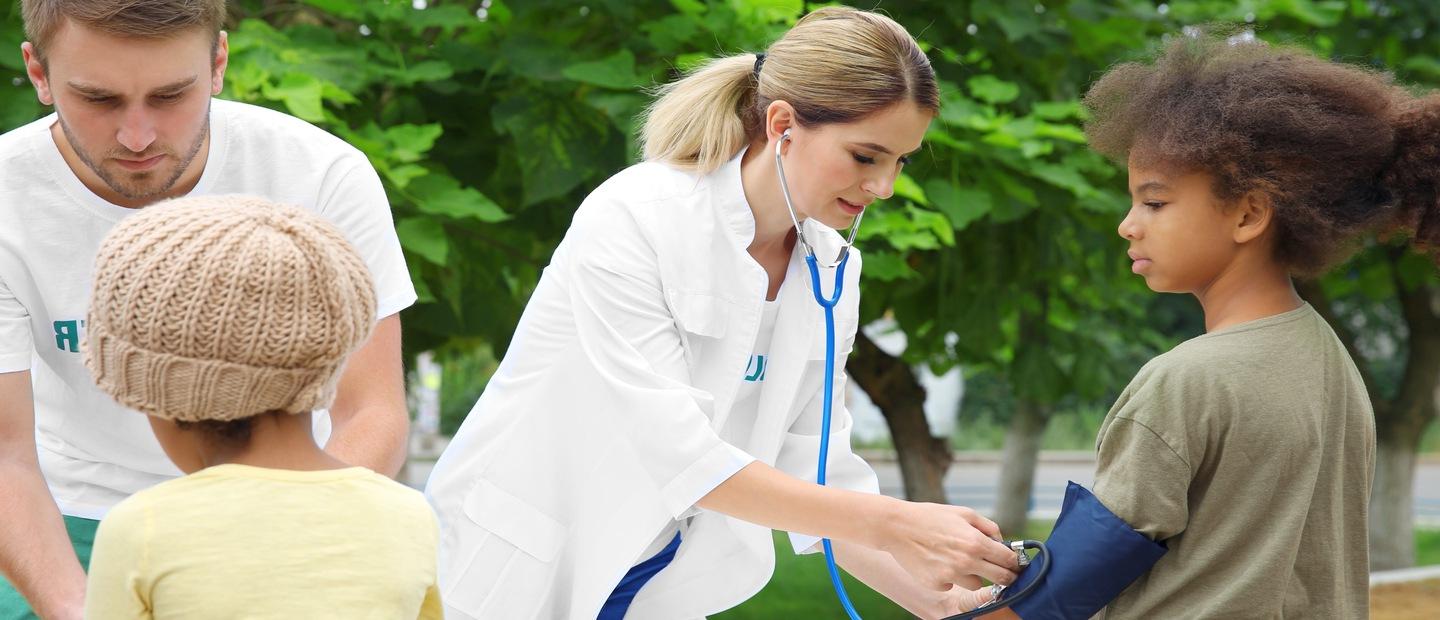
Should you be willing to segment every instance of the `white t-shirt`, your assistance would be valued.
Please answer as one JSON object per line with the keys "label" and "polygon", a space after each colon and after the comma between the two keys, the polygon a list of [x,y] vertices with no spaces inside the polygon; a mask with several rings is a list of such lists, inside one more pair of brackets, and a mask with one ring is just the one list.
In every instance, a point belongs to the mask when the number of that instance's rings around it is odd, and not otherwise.
{"label": "white t-shirt", "polygon": [[[63,514],[96,519],[130,494],[181,474],[163,453],[143,415],[122,407],[95,386],[80,353],[95,257],[100,241],[118,221],[138,211],[108,203],[85,187],[65,162],[49,131],[56,118],[52,115],[0,136],[0,372],[32,371],[39,466]],[[337,138],[301,120],[268,109],[216,99],[211,106],[211,134],[206,168],[190,195],[251,194],[312,210],[334,223],[361,254],[375,279],[378,319],[394,314],[416,301],[380,179],[363,154]],[[317,435],[328,436],[328,415],[317,415]]]}
{"label": "white t-shirt", "polygon": [[[770,349],[779,308],[779,302],[766,300],[753,351],[737,392],[735,400],[720,435],[723,439],[735,445],[744,445],[748,442],[758,414],[760,396],[763,390]],[[636,561],[637,564],[658,554],[674,537],[676,533],[683,533],[689,518],[670,522]]]}

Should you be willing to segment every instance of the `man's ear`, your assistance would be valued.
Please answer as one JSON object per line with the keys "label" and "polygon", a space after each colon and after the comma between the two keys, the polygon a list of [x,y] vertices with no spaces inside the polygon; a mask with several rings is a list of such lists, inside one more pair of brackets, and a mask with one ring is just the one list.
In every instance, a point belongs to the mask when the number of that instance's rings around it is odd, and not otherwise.
{"label": "man's ear", "polygon": [[1273,222],[1274,210],[1273,202],[1269,194],[1258,190],[1251,190],[1241,197],[1237,204],[1232,237],[1237,244],[1245,244],[1260,238],[1270,229]]}
{"label": "man's ear", "polygon": [[228,66],[228,33],[222,30],[218,34],[216,45],[215,53],[212,65],[212,77],[211,96],[219,95],[223,88],[224,78],[225,72]]}
{"label": "man's ear", "polygon": [[27,76],[34,87],[39,101],[45,105],[53,105],[54,101],[45,67],[39,56],[38,52],[32,43],[27,41],[21,44],[22,59],[26,69]]}

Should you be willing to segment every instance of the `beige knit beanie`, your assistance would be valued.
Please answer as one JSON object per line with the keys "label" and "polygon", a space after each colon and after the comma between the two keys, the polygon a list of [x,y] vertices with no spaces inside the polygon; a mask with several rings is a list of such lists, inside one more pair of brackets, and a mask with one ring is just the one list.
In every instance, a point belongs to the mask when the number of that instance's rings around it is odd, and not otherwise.
{"label": "beige knit beanie", "polygon": [[184,197],[147,207],[116,225],[102,243],[97,256],[84,348],[85,362],[100,388],[126,406],[153,416],[182,421],[235,420],[270,411],[298,413],[330,406],[345,359],[367,340],[375,321],[375,298],[369,272],[354,249],[330,223],[304,210],[245,196]]}

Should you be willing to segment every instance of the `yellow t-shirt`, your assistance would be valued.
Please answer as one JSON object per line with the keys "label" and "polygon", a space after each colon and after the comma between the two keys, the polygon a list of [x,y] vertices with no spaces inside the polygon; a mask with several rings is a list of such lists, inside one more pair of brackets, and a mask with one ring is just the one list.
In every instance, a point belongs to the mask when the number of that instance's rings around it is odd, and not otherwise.
{"label": "yellow t-shirt", "polygon": [[176,619],[280,618],[423,619],[443,617],[436,581],[438,529],[435,517],[420,493],[363,468],[315,471],[280,470],[225,463],[136,493],[116,506],[100,523],[90,567],[86,605],[87,619],[137,618]]}

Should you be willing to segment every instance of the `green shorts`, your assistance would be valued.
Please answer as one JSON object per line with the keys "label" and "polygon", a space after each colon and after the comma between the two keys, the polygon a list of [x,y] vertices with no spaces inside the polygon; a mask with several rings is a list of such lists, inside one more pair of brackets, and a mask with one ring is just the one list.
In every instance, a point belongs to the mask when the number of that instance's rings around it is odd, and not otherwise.
{"label": "green shorts", "polygon": [[[83,568],[87,570],[99,521],[64,515],[64,522],[75,552]],[[26,600],[0,575],[0,620],[32,620],[37,619]]]}

